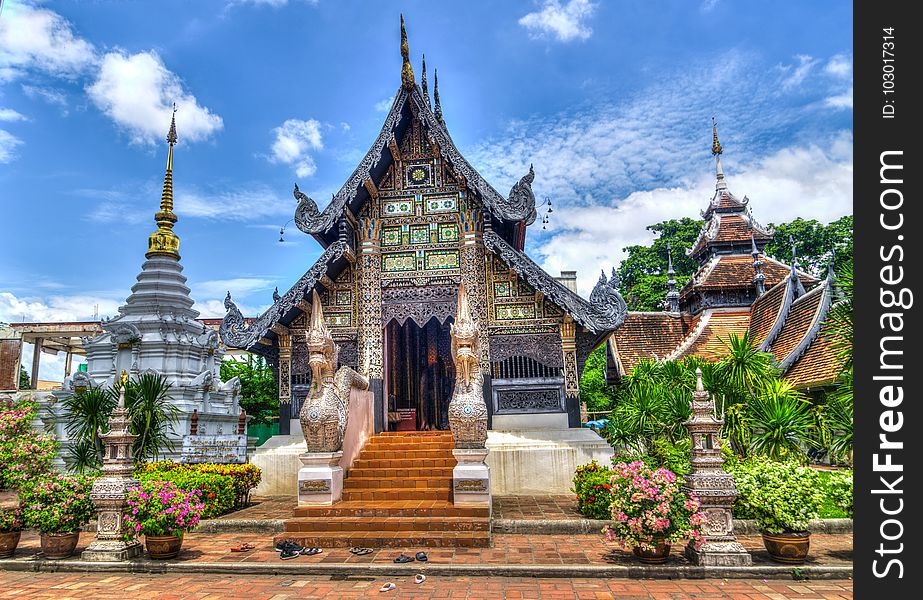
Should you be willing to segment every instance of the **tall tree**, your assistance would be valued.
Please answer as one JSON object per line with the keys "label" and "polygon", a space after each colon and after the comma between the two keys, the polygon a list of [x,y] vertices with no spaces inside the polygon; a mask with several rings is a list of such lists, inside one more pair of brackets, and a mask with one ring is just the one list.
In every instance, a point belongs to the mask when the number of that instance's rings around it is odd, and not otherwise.
{"label": "tall tree", "polygon": [[851,259],[853,251],[853,216],[849,215],[825,225],[815,220],[806,220],[799,217],[790,222],[772,226],[775,230],[774,240],[766,246],[765,253],[788,264],[792,258],[792,248],[790,238],[795,242],[800,267],[816,275],[822,274],[829,264],[831,256],[835,253],[835,268],[839,268]]}
{"label": "tall tree", "polygon": [[241,395],[240,406],[253,418],[252,422],[270,424],[274,415],[278,412],[279,403],[275,377],[265,360],[261,356],[248,355],[246,360],[240,361],[232,359],[227,359],[222,362],[220,371],[222,380],[226,381],[236,376],[241,380]]}
{"label": "tall tree", "polygon": [[24,390],[31,388],[31,380],[29,374],[24,367],[20,366],[19,379],[19,389]]}
{"label": "tall tree", "polygon": [[699,265],[685,254],[691,248],[698,237],[703,221],[687,218],[682,218],[662,222],[648,226],[647,230],[659,235],[650,246],[634,245],[623,248],[627,255],[621,262],[618,269],[621,292],[630,310],[639,311],[662,311],[667,286],[668,244],[672,249],[673,266],[676,274],[677,289],[681,288]]}

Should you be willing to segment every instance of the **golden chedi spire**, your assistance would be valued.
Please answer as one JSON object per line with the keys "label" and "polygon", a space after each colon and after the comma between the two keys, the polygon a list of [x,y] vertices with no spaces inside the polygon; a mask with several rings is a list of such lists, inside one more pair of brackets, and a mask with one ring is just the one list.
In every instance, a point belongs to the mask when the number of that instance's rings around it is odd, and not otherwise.
{"label": "golden chedi spire", "polygon": [[716,122],[713,117],[713,141],[712,154],[716,156],[722,154],[723,150],[718,138],[716,127]]}
{"label": "golden chedi spire", "polygon": [[402,69],[401,74],[402,88],[410,92],[415,85],[414,75],[409,58],[409,47],[403,17],[401,13],[400,21],[401,25],[401,37],[400,48],[402,59]]}
{"label": "golden chedi spire", "polygon": [[150,259],[155,256],[169,256],[177,259],[181,258],[178,252],[180,240],[172,230],[177,220],[177,216],[173,212],[173,181],[172,177],[173,159],[173,147],[177,141],[175,118],[176,107],[174,102],[173,116],[167,138],[169,146],[166,169],[164,180],[160,210],[155,215],[155,221],[157,225],[157,230],[149,236],[149,247],[146,257]]}

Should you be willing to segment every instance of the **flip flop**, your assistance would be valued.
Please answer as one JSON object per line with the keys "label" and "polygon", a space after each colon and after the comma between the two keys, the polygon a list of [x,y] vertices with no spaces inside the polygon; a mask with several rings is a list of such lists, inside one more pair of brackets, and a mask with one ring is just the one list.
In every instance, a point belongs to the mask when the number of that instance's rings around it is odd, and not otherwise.
{"label": "flip flop", "polygon": [[421,584],[426,580],[426,576],[422,574],[418,574],[415,576],[414,583],[417,584]]}
{"label": "flip flop", "polygon": [[398,556],[398,557],[394,559],[393,563],[407,563],[415,561],[414,557],[408,556],[402,553]]}
{"label": "flip flop", "polygon": [[388,582],[381,586],[381,587],[378,592],[388,592],[392,590],[396,589],[397,586],[393,583],[392,582]]}
{"label": "flip flop", "polygon": [[419,551],[421,552],[417,552],[415,556],[418,561],[424,562],[428,561],[428,558],[425,552]]}
{"label": "flip flop", "polygon": [[248,542],[245,542],[240,545],[240,547],[246,550],[251,550],[256,548],[256,545],[252,543]]}
{"label": "flip flop", "polygon": [[234,546],[230,548],[231,552],[245,552],[249,550],[250,548],[245,547],[242,545],[238,546]]}
{"label": "flip flop", "polygon": [[350,547],[349,552],[355,555],[359,555],[363,549],[364,548],[356,547]]}
{"label": "flip flop", "polygon": [[309,556],[311,555],[315,555],[323,552],[323,550],[319,548],[308,548],[310,549],[305,549],[300,553],[303,555]]}
{"label": "flip flop", "polygon": [[373,550],[372,548],[368,548],[362,547],[363,548],[359,548],[359,552],[356,554],[361,555],[365,555],[370,554],[374,551]]}

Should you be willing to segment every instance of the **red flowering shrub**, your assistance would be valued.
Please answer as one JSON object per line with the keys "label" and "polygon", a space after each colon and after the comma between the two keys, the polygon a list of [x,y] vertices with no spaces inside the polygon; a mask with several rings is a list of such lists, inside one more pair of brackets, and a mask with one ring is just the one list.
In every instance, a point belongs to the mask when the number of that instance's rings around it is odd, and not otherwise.
{"label": "red flowering shrub", "polygon": [[95,517],[95,508],[90,498],[93,479],[82,475],[69,476],[54,474],[30,482],[21,489],[20,496],[23,516],[27,525],[43,533],[71,533],[79,530]]}
{"label": "red flowering shrub", "polygon": [[0,404],[0,488],[18,488],[53,471],[52,464],[56,451],[56,443],[53,436],[40,433],[32,428],[36,408],[34,402],[28,401],[16,405]]}
{"label": "red flowering shrub", "polygon": [[593,519],[607,520],[611,518],[610,513],[611,500],[610,493],[610,480],[612,473],[611,469],[599,465],[596,461],[577,467],[575,474],[573,490],[576,494],[577,506],[579,512],[586,517]]}

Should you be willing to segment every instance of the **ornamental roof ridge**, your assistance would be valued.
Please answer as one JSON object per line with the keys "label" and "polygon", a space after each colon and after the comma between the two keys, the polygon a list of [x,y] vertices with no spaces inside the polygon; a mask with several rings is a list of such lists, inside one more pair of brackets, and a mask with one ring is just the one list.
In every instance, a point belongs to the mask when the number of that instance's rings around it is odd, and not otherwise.
{"label": "ornamental roof ridge", "polygon": [[779,366],[783,373],[787,372],[807,351],[818,335],[832,304],[832,277],[828,276],[822,283],[793,302],[793,307],[802,299],[818,293],[823,294],[812,320],[811,324],[805,334],[793,350],[779,362]]}

